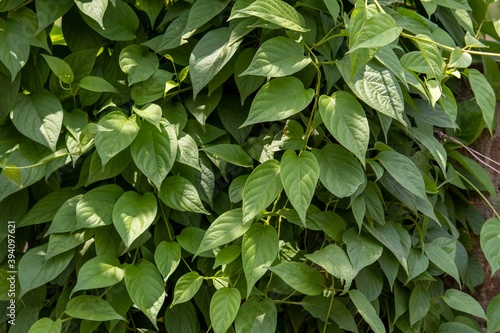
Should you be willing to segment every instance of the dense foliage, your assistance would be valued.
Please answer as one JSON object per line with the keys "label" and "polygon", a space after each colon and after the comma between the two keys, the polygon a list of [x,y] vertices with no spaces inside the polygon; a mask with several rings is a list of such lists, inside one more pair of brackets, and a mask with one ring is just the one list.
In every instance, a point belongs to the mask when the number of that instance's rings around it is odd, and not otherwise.
{"label": "dense foliage", "polygon": [[[500,269],[500,219],[485,220],[469,205],[472,195],[495,195],[495,189],[483,167],[461,148],[472,143],[484,130],[494,131],[495,90],[499,83],[500,1],[484,0],[342,0],[177,0],[1,0],[0,5],[0,127],[1,311],[0,328],[12,332],[244,332],[480,332],[477,318],[487,320],[488,333],[500,330],[500,297],[494,298],[486,311],[469,295],[485,278],[478,260],[471,253],[473,234],[481,234],[480,242],[493,271]],[[9,325],[8,304],[16,298],[16,325]],[[17,269],[15,296],[10,295],[9,271]]]}

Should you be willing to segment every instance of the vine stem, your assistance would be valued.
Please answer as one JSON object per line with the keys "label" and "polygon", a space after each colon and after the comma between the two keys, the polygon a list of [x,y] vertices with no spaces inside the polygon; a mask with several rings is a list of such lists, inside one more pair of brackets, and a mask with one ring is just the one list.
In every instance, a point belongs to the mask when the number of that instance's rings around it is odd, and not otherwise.
{"label": "vine stem", "polygon": [[325,319],[325,324],[323,328],[323,333],[326,333],[326,330],[328,322],[333,305],[334,295],[335,297],[335,293],[333,290],[331,297],[330,304],[328,310],[327,315]]}
{"label": "vine stem", "polygon": [[[427,42],[433,44],[449,51],[454,51],[455,49],[454,47],[448,46],[435,41],[428,38],[415,36],[403,32],[402,31],[401,36],[409,39]],[[475,55],[487,56],[500,57],[500,53],[487,52],[481,51],[477,51],[466,49],[465,47],[460,50],[463,52]]]}

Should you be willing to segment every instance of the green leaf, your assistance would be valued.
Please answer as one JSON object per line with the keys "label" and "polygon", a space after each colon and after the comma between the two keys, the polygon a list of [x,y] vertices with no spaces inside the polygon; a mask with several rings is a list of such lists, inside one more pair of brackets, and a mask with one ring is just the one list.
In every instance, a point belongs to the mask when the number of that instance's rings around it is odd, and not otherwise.
{"label": "green leaf", "polygon": [[232,144],[220,144],[204,148],[202,150],[214,156],[232,164],[244,167],[253,167],[253,160],[245,151],[240,145]]}
{"label": "green leaf", "polygon": [[431,262],[446,273],[453,277],[460,285],[460,279],[458,270],[456,265],[454,261],[454,256],[450,255],[446,251],[435,244],[431,243],[427,243],[425,246],[425,252]]}
{"label": "green leaf", "polygon": [[486,315],[483,309],[479,303],[471,296],[459,290],[455,289],[447,289],[443,296],[443,299],[447,305],[456,310],[464,312],[483,319],[488,320]]}
{"label": "green leaf", "polygon": [[[139,20],[133,9],[129,5],[122,1],[116,1],[116,6],[107,6],[102,17],[102,24],[98,23],[95,19],[83,14],[83,18],[90,27],[104,37],[111,40],[118,41],[128,41],[136,38],[136,32],[139,26]],[[102,2],[108,0],[92,0],[93,3],[97,1]]]}
{"label": "green leaf", "polygon": [[46,256],[47,260],[57,255],[70,250],[82,244],[91,237],[90,232],[81,231],[77,231],[72,233],[55,233],[50,235],[49,240]]}
{"label": "green leaf", "polygon": [[368,146],[370,131],[367,119],[363,107],[349,92],[339,91],[334,93],[331,97],[322,95],[319,100],[319,111],[325,125],[329,131],[339,143],[356,155],[363,165],[365,165],[365,157]]}
{"label": "green leaf", "polygon": [[240,43],[228,44],[230,33],[230,28],[218,28],[220,29],[211,30],[203,36],[193,49],[189,61],[189,72],[193,88],[193,98],[195,99],[198,94],[215,76],[233,56],[238,48]]}
{"label": "green leaf", "polygon": [[284,28],[287,29],[300,32],[306,32],[305,23],[304,18],[290,5],[280,0],[256,0],[246,7],[235,12],[247,16],[253,16],[258,17],[266,21]]}
{"label": "green leaf", "polygon": [[485,222],[481,228],[480,239],[481,248],[488,262],[491,267],[491,275],[496,274],[494,273],[500,269],[500,236],[500,219],[490,219]]}
{"label": "green leaf", "polygon": [[[311,254],[306,254],[305,257],[326,270],[330,274],[336,277],[345,281],[345,290],[348,289],[355,275],[354,273],[354,269],[346,253],[338,246],[334,244],[331,244],[320,250],[318,250]],[[335,260],[331,260],[331,258],[335,258]]]}
{"label": "green leaf", "polygon": [[195,169],[200,170],[198,145],[197,144],[193,137],[188,134],[181,132],[177,142],[178,143],[178,147],[176,159],[178,162],[192,167]]}
{"label": "green leaf", "polygon": [[241,247],[238,245],[234,244],[226,247],[219,251],[216,256],[215,262],[213,266],[213,268],[215,268],[222,265],[226,265],[232,262],[241,255]]}
{"label": "green leaf", "polygon": [[396,21],[389,15],[384,13],[380,13],[372,16],[365,21],[363,23],[360,29],[353,32],[355,34],[351,36],[349,53],[358,49],[365,48],[375,48],[384,46],[390,44],[398,38],[402,31],[402,27],[397,26]]}
{"label": "green leaf", "polygon": [[370,265],[379,259],[383,251],[383,247],[377,242],[368,237],[358,233],[353,227],[343,233],[342,240],[347,245],[347,253],[353,266],[355,276],[363,268]]}
{"label": "green leaf", "polygon": [[352,64],[349,65],[342,61],[337,61],[336,64],[344,79],[355,94],[359,98],[371,107],[381,113],[399,121],[404,125],[406,124],[403,119],[402,115],[404,112],[404,104],[403,95],[399,84],[391,72],[385,68],[372,61],[364,66],[351,77],[350,72],[350,67]]}
{"label": "green leaf", "polygon": [[93,189],[85,194],[78,202],[76,206],[76,213],[77,227],[78,229],[87,228],[94,228],[112,224],[112,211],[116,202],[124,192],[121,187],[114,184],[108,184]]}
{"label": "green leaf", "polygon": [[251,226],[251,219],[245,223],[243,221],[242,208],[238,208],[231,210],[225,212],[216,219],[208,228],[195,254],[196,255],[226,244],[235,240],[242,236]]}
{"label": "green leaf", "polygon": [[424,40],[429,38],[421,34],[416,36],[424,39],[419,39],[415,41],[415,42],[419,48],[423,57],[424,57],[425,61],[429,67],[429,73],[427,73],[427,79],[431,78],[435,78],[440,85],[443,74],[443,64],[444,62],[438,47],[433,43]]}
{"label": "green leaf", "polygon": [[44,317],[35,322],[31,328],[30,329],[28,333],[58,333],[62,332],[62,323],[61,319],[58,319],[54,321],[49,318],[45,317]]}
{"label": "green leaf", "polygon": [[408,281],[409,281],[426,271],[429,265],[429,260],[427,256],[419,250],[412,248],[409,253],[408,258]]}
{"label": "green leaf", "polygon": [[193,184],[186,179],[180,176],[172,176],[167,178],[166,178],[161,187],[160,194],[160,198],[167,206],[180,211],[199,213],[210,215],[210,213],[205,209],[197,191]]}
{"label": "green leaf", "polygon": [[494,90],[481,72],[475,69],[468,69],[468,76],[471,88],[474,94],[477,103],[482,110],[483,118],[488,128],[491,132],[493,127],[495,123],[494,120],[496,100]]}
{"label": "green leaf", "polygon": [[92,155],[88,157],[85,162],[86,164],[88,159],[88,174],[83,171],[80,175],[81,179],[79,180],[83,183],[79,184],[87,186],[97,181],[115,177],[127,168],[130,160],[130,155],[128,151],[124,150],[113,157],[103,166],[102,161],[97,151],[94,151]]}
{"label": "green leaf", "polygon": [[124,242],[126,247],[130,246],[134,240],[138,238],[143,232],[147,230],[154,220],[157,212],[157,205],[156,198],[151,192],[147,192],[143,195],[132,191],[127,191],[117,201],[113,208],[112,215],[113,223],[120,236]]}
{"label": "green leaf", "polygon": [[[162,126],[160,126],[162,118],[162,110],[160,106],[153,103],[149,103],[139,107],[135,105],[132,108],[133,112],[139,115],[140,117],[156,127],[161,133],[162,130]],[[172,126],[166,122],[163,122],[163,126],[166,128]],[[175,131],[174,129],[174,133],[176,133]]]}
{"label": "green leaf", "polygon": [[18,266],[18,270],[24,274],[18,274],[18,279],[21,289],[19,295],[20,298],[29,291],[45,284],[56,278],[67,266],[74,256],[74,251],[68,251],[47,260],[46,256],[48,244],[29,249],[23,256],[19,262]]}
{"label": "green leaf", "polygon": [[375,311],[373,307],[368,301],[364,295],[360,291],[356,290],[350,290],[349,294],[352,300],[358,311],[365,321],[368,323],[375,333],[382,333],[386,332],[385,326]]}
{"label": "green leaf", "polygon": [[191,302],[187,302],[185,303],[179,304],[172,308],[168,308],[165,313],[164,317],[165,327],[168,333],[184,332],[187,333],[199,333],[199,326],[200,326],[195,308]]}
{"label": "green leaf", "polygon": [[128,118],[120,111],[114,111],[103,117],[97,124],[103,128],[96,135],[94,139],[96,149],[101,159],[103,167],[113,157],[126,148],[133,142],[139,131],[139,127],[137,124],[135,115]]}
{"label": "green leaf", "polygon": [[496,193],[495,188],[492,182],[491,178],[486,170],[478,163],[472,159],[463,155],[456,150],[454,150],[449,152],[448,156],[452,158],[461,164],[477,181],[482,186],[488,191],[491,196],[496,197]]}
{"label": "green leaf", "polygon": [[311,152],[304,151],[298,157],[293,150],[287,150],[282,157],[280,168],[280,174],[282,183],[286,194],[291,203],[297,212],[304,226],[306,222],[306,213],[311,203],[320,174],[320,167],[316,158]]}
{"label": "green leaf", "polygon": [[185,274],[179,278],[175,286],[173,300],[171,306],[189,301],[199,290],[203,282],[203,277],[198,274],[198,273],[194,271]]}
{"label": "green leaf", "polygon": [[122,320],[126,320],[117,313],[110,304],[101,298],[97,296],[87,295],[81,295],[69,300],[65,310],[66,314],[71,317],[80,319],[96,321]]}
{"label": "green leaf", "polygon": [[268,225],[264,225],[260,223],[255,223],[244,235],[242,243],[242,251],[243,271],[244,271],[247,283],[247,297],[251,292],[253,287],[258,280],[264,275],[275,259],[279,250],[279,239],[275,229]]}
{"label": "green leaf", "polygon": [[157,246],[154,253],[154,259],[157,267],[164,279],[165,282],[176,269],[180,262],[181,258],[181,249],[178,243],[173,242],[161,241]]}
{"label": "green leaf", "polygon": [[497,314],[500,309],[500,295],[496,295],[489,303],[487,309],[488,324],[487,329],[487,333],[492,333],[497,332],[500,328],[500,319]]}
{"label": "green leaf", "polygon": [[136,165],[143,174],[150,179],[158,190],[173,166],[177,153],[177,140],[175,130],[170,124],[166,123],[161,124],[161,131],[159,131],[148,122],[142,122],[139,132],[130,146],[130,151],[133,159]]}
{"label": "green leaf", "polygon": [[2,62],[11,74],[11,81],[14,81],[18,73],[28,60],[30,53],[30,44],[31,40],[35,35],[37,28],[37,18],[35,13],[26,7],[23,6],[17,10],[10,12],[8,18],[4,18],[0,19],[0,45],[3,45],[0,49],[0,62]]}
{"label": "green leaf", "polygon": [[328,144],[320,150],[312,150],[320,166],[320,178],[321,182],[331,193],[340,198],[347,197],[355,193],[359,186],[365,182],[365,174],[360,164],[346,149],[339,145],[335,144]]}
{"label": "green leaf", "polygon": [[411,159],[395,151],[383,151],[378,153],[377,159],[397,182],[414,195],[423,199],[427,200],[424,181],[422,176],[419,170],[412,161]]}
{"label": "green leaf", "polygon": [[441,143],[432,135],[425,131],[419,128],[410,128],[409,131],[410,135],[416,139],[419,143],[429,151],[436,161],[440,167],[444,174],[446,172],[447,154],[445,149]]}
{"label": "green leaf", "polygon": [[103,19],[106,9],[108,6],[108,0],[93,0],[89,1],[79,0],[75,0],[76,5],[77,5],[81,12],[91,18],[95,21],[104,29],[106,28],[103,23]]}
{"label": "green leaf", "polygon": [[314,296],[322,294],[325,287],[325,280],[323,275],[315,268],[300,262],[288,262],[286,261],[276,266],[270,267],[269,270],[276,274],[287,284],[295,290],[305,295]]}
{"label": "green leaf", "polygon": [[477,333],[482,332],[464,323],[460,322],[445,322],[440,325],[439,330],[440,333],[454,333],[458,332],[463,333]]}
{"label": "green leaf", "polygon": [[[216,108],[218,106],[222,96],[222,89],[217,89],[209,95],[198,95],[195,101],[191,96],[188,100],[187,98],[185,105],[189,112],[194,116],[198,123],[204,126],[206,125],[206,121],[209,116]],[[206,128],[203,129],[205,132]]]}
{"label": "green leaf", "polygon": [[336,213],[332,211],[318,211],[320,212],[311,213],[307,216],[315,225],[327,235],[335,241],[340,243],[342,240],[342,233],[346,231],[346,226],[345,222],[341,216]]}
{"label": "green leaf", "polygon": [[[322,321],[326,321],[329,319],[333,320],[342,329],[353,332],[358,332],[357,326],[353,316],[351,313],[341,301],[332,295],[333,300],[323,296],[306,296],[300,303],[304,308],[307,311],[314,317],[319,319]],[[331,311],[327,310],[331,307]]]}
{"label": "green leaf", "polygon": [[97,92],[105,92],[118,93],[118,91],[114,86],[104,79],[100,77],[94,76],[87,76],[80,80],[79,85],[82,88],[90,91]]}
{"label": "green leaf", "polygon": [[143,105],[154,101],[162,97],[165,93],[165,83],[173,78],[173,74],[161,69],[157,69],[147,80],[138,82],[132,86],[132,89],[130,93],[130,96],[135,103],[139,105]]}
{"label": "green leaf", "polygon": [[19,95],[11,111],[11,118],[14,125],[23,135],[49,148],[54,152],[62,126],[63,114],[63,110],[61,105],[57,98],[47,90],[41,89],[29,95]]}
{"label": "green leaf", "polygon": [[274,160],[268,160],[255,168],[248,178],[243,189],[242,197],[243,203],[242,207],[243,211],[243,221],[246,222],[252,220],[258,214],[269,206],[276,198],[281,191],[283,187],[280,177],[280,165],[278,161]]}
{"label": "green leaf", "polygon": [[215,333],[225,333],[229,327],[230,327],[236,316],[240,307],[241,295],[237,288],[230,288],[224,287],[215,292],[210,302],[210,316],[212,327]]}
{"label": "green leaf", "polygon": [[412,290],[412,292],[409,301],[409,309],[410,323],[412,326],[423,318],[428,312],[430,308],[431,300],[429,292],[418,285]]}
{"label": "green leaf", "polygon": [[211,1],[213,0],[197,0],[192,6],[189,11],[186,24],[184,30],[182,31],[183,39],[186,39],[191,36],[194,31],[210,21],[223,10],[228,4],[230,0]]}
{"label": "green leaf", "polygon": [[392,223],[388,223],[380,227],[377,224],[376,229],[366,225],[365,224],[365,228],[375,237],[375,239],[382,243],[385,247],[391,251],[398,260],[405,271],[408,272],[408,258],[411,245],[411,239],[409,234],[400,224]]}
{"label": "green leaf", "polygon": [[73,71],[69,65],[63,60],[59,58],[43,54],[42,55],[50,68],[59,79],[62,83],[71,84],[74,80],[74,76]]}
{"label": "green leaf", "polygon": [[236,333],[259,332],[275,332],[277,324],[277,309],[272,299],[266,297],[262,301],[257,297],[250,297],[242,304],[235,319],[235,327]]}
{"label": "green leaf", "polygon": [[146,260],[142,260],[137,264],[129,264],[125,270],[125,282],[128,293],[131,299],[138,308],[148,317],[157,330],[157,316],[163,304],[166,294],[163,280],[160,274],[154,265]]}
{"label": "green leaf", "polygon": [[107,254],[103,255],[100,255],[85,262],[78,272],[77,282],[72,291],[72,294],[80,290],[97,289],[112,286],[120,282],[124,276],[124,270],[120,267],[121,265],[117,257]]}
{"label": "green leaf", "polygon": [[263,122],[267,122],[285,119],[305,109],[310,103],[314,96],[314,90],[310,88],[305,90],[301,81],[294,77],[284,77],[275,79],[270,81],[260,88],[253,100],[248,117],[240,127]]}
{"label": "green leaf", "polygon": [[120,53],[119,60],[120,69],[127,74],[129,86],[135,83],[147,80],[155,73],[159,66],[159,61],[156,55],[150,52],[144,52],[140,46],[136,44],[131,44],[123,49]]}
{"label": "green leaf", "polygon": [[264,77],[255,76],[251,75],[241,75],[248,67],[251,63],[254,56],[257,50],[250,48],[245,48],[238,56],[235,63],[234,70],[234,79],[240,95],[241,104],[243,105],[247,97],[251,95],[255,91],[264,83],[265,79]]}
{"label": "green leaf", "polygon": [[65,14],[73,6],[74,2],[73,0],[57,0],[53,1],[44,1],[35,3],[36,8],[36,12],[38,20],[38,28],[36,34],[38,34],[47,27]]}
{"label": "green leaf", "polygon": [[46,236],[53,233],[59,233],[70,232],[76,230],[77,226],[76,210],[76,206],[83,196],[84,195],[80,194],[69,199],[62,204],[54,216],[51,224],[45,235]]}
{"label": "green leaf", "polygon": [[239,75],[243,76],[248,75],[252,75],[270,77],[281,77],[291,75],[301,70],[311,63],[312,59],[304,55],[303,46],[290,38],[280,36],[267,40],[260,46],[247,69]]}

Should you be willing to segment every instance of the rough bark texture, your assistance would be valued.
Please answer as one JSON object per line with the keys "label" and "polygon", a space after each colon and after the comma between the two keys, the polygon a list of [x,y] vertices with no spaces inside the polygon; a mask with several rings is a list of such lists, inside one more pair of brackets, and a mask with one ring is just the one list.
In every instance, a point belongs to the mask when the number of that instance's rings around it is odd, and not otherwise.
{"label": "rough bark texture", "polygon": [[[479,243],[479,237],[475,237],[474,242],[474,253],[479,260],[485,273],[485,279],[484,284],[476,289],[474,296],[485,309],[489,302],[495,295],[500,294],[500,271],[496,273],[492,278],[491,273],[491,268],[487,262],[481,250]],[[496,161],[500,163],[500,104],[497,104],[496,113],[497,120],[496,129],[497,129],[492,138],[488,130],[478,139],[471,148],[478,151]],[[489,168],[486,168],[492,179],[498,196],[500,199],[500,174]],[[484,203],[479,200],[475,205],[485,218],[490,218],[494,215],[491,209]],[[488,198],[498,212],[500,212],[500,201]],[[485,162],[498,170],[500,168],[485,160]]]}

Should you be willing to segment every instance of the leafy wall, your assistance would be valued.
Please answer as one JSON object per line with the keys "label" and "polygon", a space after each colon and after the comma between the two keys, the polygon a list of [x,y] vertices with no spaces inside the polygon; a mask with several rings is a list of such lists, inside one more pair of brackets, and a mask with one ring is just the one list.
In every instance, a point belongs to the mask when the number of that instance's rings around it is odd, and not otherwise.
{"label": "leafy wall", "polygon": [[[0,300],[2,329],[12,332],[278,332],[480,332],[476,319],[487,320],[488,333],[500,330],[500,297],[494,298],[485,310],[469,294],[485,279],[480,264],[473,254],[473,234],[480,234],[480,244],[494,273],[500,268],[500,221],[497,216],[487,221],[469,204],[472,195],[495,195],[495,187],[480,163],[462,153],[484,130],[494,133],[496,93],[499,83],[499,1],[479,0],[381,1],[287,0],[192,0],[180,1],[64,0],[46,1],[3,0],[0,4],[0,216],[2,228]],[[8,304],[16,303],[16,326],[9,322]],[[7,279],[15,268],[14,295]],[[463,99],[462,86],[468,86],[473,95]]]}

